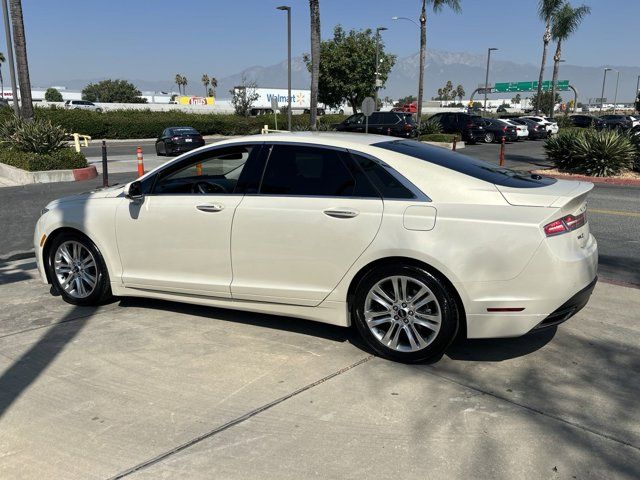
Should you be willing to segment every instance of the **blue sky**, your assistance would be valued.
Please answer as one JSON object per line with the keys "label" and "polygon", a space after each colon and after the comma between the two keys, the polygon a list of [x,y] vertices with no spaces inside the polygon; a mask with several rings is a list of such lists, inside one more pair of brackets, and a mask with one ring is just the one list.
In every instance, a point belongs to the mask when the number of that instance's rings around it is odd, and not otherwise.
{"label": "blue sky", "polygon": [[[34,85],[47,85],[56,80],[108,77],[153,80],[171,78],[177,71],[193,76],[205,72],[221,78],[253,65],[271,65],[286,58],[285,30],[285,13],[274,8],[284,3],[293,6],[293,55],[309,51],[308,0],[206,0],[79,0],[49,1],[23,0],[31,74]],[[543,26],[536,14],[537,0],[461,0],[462,14],[446,11],[428,17],[427,46],[439,50],[484,53],[488,46],[500,48],[493,58],[535,64],[539,63]],[[579,31],[565,44],[563,56],[568,63],[579,65],[620,65],[637,66],[640,62],[637,22],[640,17],[640,0],[583,0],[593,10]],[[418,51],[418,28],[406,21],[391,21],[392,15],[418,18],[420,0],[320,0],[322,36],[328,38],[338,22],[347,28],[389,27],[383,34],[388,51],[402,57]],[[2,33],[0,49],[6,52]]]}

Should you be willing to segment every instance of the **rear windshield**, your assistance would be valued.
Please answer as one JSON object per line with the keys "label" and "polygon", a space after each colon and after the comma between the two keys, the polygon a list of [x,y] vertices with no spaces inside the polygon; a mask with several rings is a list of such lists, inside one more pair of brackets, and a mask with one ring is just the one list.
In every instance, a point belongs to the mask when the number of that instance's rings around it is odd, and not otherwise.
{"label": "rear windshield", "polygon": [[420,142],[411,140],[398,140],[378,143],[374,146],[423,160],[496,185],[519,188],[528,188],[541,187],[556,183],[555,179],[512,170],[500,167],[490,163],[434,146],[430,146]]}
{"label": "rear windshield", "polygon": [[176,127],[171,129],[171,134],[174,135],[198,135],[198,133],[194,128],[188,127]]}

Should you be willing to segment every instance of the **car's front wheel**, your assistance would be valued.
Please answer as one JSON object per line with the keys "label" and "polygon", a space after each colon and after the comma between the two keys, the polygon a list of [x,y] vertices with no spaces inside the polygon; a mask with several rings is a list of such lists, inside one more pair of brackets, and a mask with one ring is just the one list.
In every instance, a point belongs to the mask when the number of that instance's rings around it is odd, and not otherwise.
{"label": "car's front wheel", "polygon": [[442,355],[449,344],[453,341],[458,329],[458,312],[453,294],[445,283],[429,272],[416,266],[406,265],[404,266],[387,266],[376,269],[365,276],[358,286],[351,306],[352,317],[361,336],[376,354],[392,360],[409,363],[422,362]]}
{"label": "car's front wheel", "polygon": [[107,270],[101,255],[94,243],[82,234],[78,233],[62,233],[53,239],[47,261],[47,266],[49,277],[54,288],[63,298],[68,303],[85,306],[100,304],[110,299],[112,294]]}

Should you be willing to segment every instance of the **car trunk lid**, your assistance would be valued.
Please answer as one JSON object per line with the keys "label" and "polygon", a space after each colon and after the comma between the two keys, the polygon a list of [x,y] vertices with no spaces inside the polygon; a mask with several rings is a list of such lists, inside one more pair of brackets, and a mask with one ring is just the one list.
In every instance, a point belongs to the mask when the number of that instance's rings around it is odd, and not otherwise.
{"label": "car trunk lid", "polygon": [[570,203],[580,203],[589,191],[593,189],[593,184],[589,182],[560,180],[550,185],[529,188],[519,188],[497,185],[496,187],[508,203],[515,206],[550,207],[562,207]]}

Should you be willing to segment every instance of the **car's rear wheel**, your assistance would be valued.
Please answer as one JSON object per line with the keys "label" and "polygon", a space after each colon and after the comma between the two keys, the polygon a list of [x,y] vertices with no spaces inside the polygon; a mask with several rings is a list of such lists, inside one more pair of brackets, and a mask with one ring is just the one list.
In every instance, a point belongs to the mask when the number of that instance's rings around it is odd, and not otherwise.
{"label": "car's rear wheel", "polygon": [[495,135],[491,132],[486,132],[484,135],[484,142],[487,143],[492,143],[495,139]]}
{"label": "car's rear wheel", "polygon": [[441,356],[449,344],[453,341],[458,329],[458,313],[454,297],[445,283],[424,269],[409,265],[403,266],[387,266],[376,269],[365,276],[358,286],[352,304],[352,317],[361,336],[375,353],[388,359],[409,363],[420,362]]}
{"label": "car's rear wheel", "polygon": [[54,238],[50,249],[47,261],[48,274],[54,288],[67,302],[76,305],[99,305],[112,297],[107,269],[100,253],[91,240],[79,233],[64,233]]}

